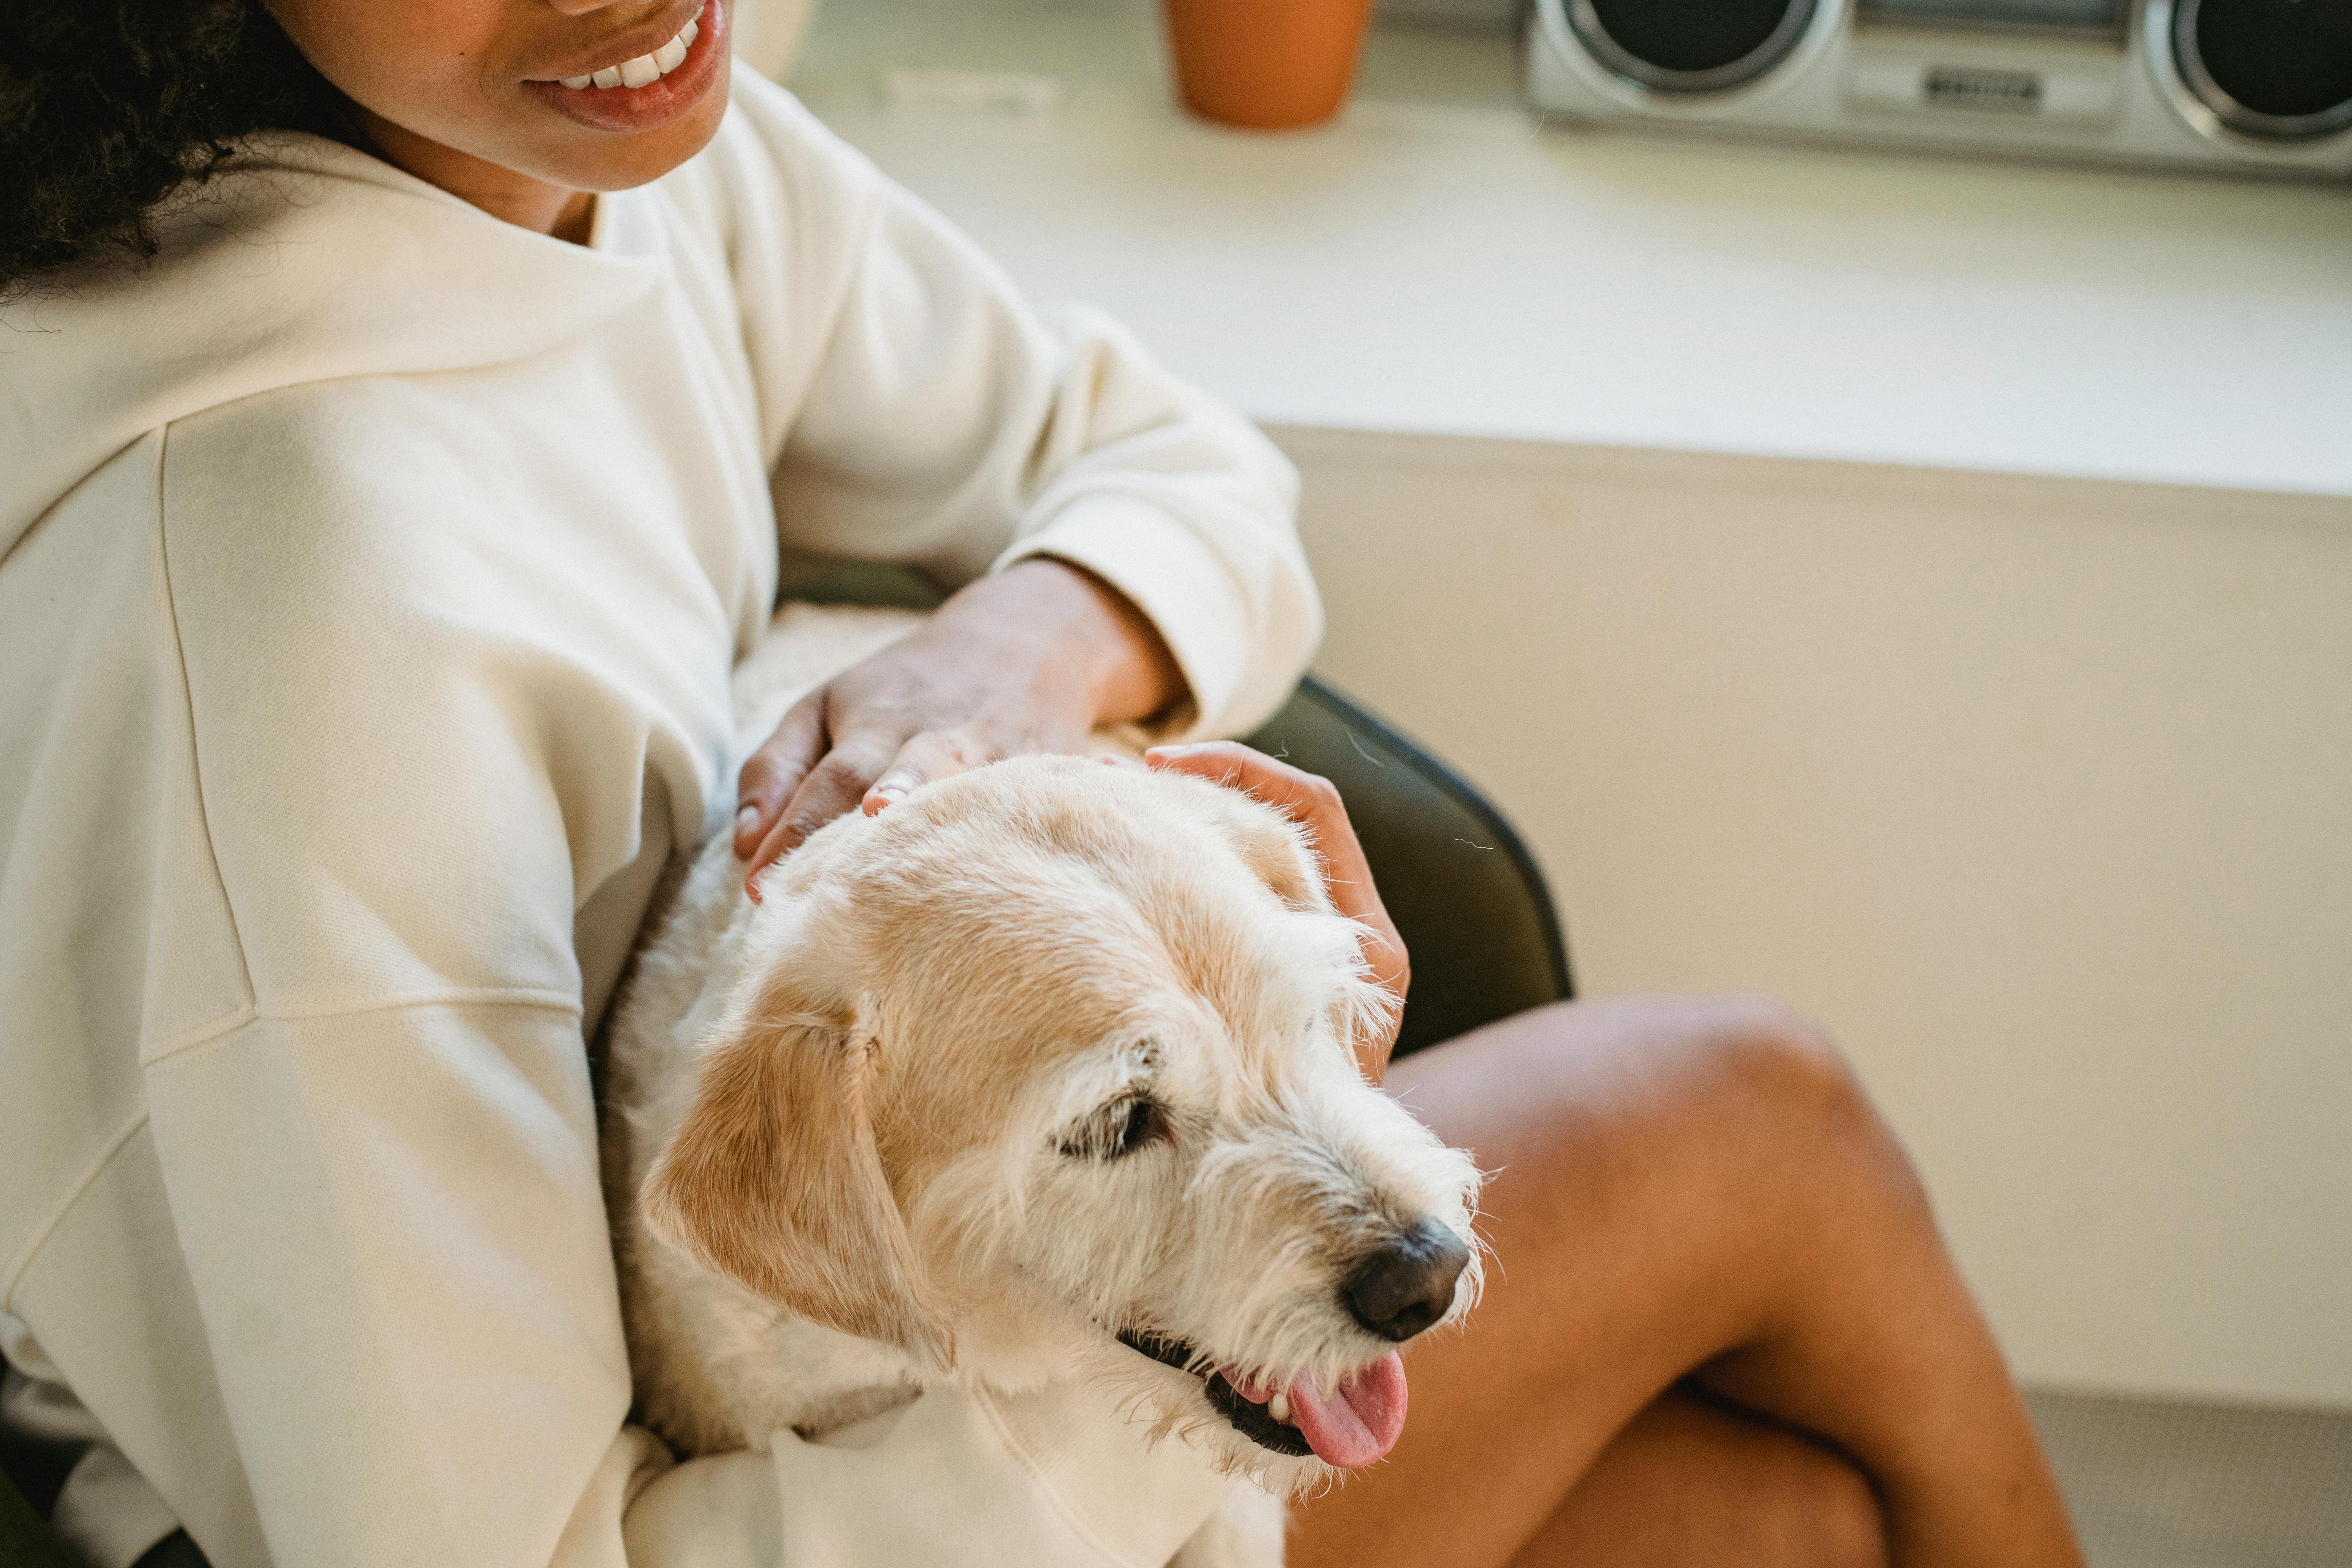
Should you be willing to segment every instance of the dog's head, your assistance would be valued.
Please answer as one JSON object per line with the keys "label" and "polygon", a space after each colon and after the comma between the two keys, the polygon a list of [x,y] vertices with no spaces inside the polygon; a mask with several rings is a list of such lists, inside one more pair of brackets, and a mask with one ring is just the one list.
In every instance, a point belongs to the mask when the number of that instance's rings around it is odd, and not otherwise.
{"label": "dog's head", "polygon": [[1362,973],[1355,926],[1334,911],[1305,836],[1282,815],[1233,790],[1136,767],[1035,757],[1000,763],[919,789],[879,816],[837,821],[770,873],[750,937],[755,962],[706,1057],[696,1104],[649,1177],[642,1201],[655,1227],[715,1271],[805,1318],[900,1347],[936,1373],[1015,1387],[1079,1370],[1147,1400],[1163,1425],[1279,1489],[1383,1456],[1402,1426],[1406,1387],[1394,1346],[1464,1310],[1477,1289],[1473,1166],[1360,1075],[1350,1042],[1386,1017],[1387,996]]}

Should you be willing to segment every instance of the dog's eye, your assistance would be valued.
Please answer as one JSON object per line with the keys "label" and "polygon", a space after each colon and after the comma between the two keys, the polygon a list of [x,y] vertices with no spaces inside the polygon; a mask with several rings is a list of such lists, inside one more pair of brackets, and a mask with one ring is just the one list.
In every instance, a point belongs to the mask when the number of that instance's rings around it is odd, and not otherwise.
{"label": "dog's eye", "polygon": [[1059,1143],[1059,1152],[1067,1157],[1115,1160],[1171,1135],[1167,1111],[1157,1100],[1139,1096],[1116,1101],[1091,1115]]}

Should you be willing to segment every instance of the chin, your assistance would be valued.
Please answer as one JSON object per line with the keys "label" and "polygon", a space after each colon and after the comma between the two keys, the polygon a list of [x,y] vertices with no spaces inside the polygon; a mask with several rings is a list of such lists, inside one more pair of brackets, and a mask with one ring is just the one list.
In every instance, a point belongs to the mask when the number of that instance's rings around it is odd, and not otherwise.
{"label": "chin", "polygon": [[[677,58],[658,52],[580,78],[524,82],[521,89],[534,104],[534,116],[552,132],[536,173],[574,189],[604,192],[633,188],[660,178],[698,153],[716,133],[726,113],[731,82],[730,13],[728,0],[706,0],[700,12],[669,45],[677,47]],[[614,71],[638,66],[664,73],[634,85],[626,79],[603,85]]]}
{"label": "chin", "polygon": [[696,156],[715,136],[724,118],[728,97],[722,85],[691,115],[653,131],[615,137],[603,146],[592,146],[575,156],[575,167],[562,182],[577,190],[605,193],[634,189],[655,182]]}

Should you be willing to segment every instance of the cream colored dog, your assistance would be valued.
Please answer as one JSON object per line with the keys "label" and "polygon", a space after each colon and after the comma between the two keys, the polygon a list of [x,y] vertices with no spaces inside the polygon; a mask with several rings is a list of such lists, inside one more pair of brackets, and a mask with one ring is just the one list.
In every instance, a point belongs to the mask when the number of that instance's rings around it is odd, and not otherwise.
{"label": "cream colored dog", "polygon": [[[1388,996],[1363,975],[1354,924],[1336,914],[1303,832],[1283,815],[1234,790],[1123,763],[1043,756],[1002,763],[921,787],[879,816],[842,817],[766,873],[753,904],[722,830],[685,871],[640,956],[608,1032],[606,1155],[635,1380],[646,1418],[688,1451],[757,1447],[783,1427],[813,1436],[949,1384],[1016,1390],[1074,1374],[1251,1482],[1180,1562],[1280,1561],[1280,1499],[1385,1455],[1403,1424],[1406,1385],[1394,1344],[1456,1312],[1475,1294],[1475,1168],[1360,1076],[1349,1042],[1386,1016]],[[793,698],[914,624],[899,613],[793,609],[739,678],[738,717],[747,742],[764,736]]]}

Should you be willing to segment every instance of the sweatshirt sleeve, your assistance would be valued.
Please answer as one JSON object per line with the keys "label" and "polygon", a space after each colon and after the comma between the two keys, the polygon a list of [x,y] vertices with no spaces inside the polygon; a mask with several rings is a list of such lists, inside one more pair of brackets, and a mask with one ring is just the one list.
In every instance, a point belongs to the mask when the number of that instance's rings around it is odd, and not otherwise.
{"label": "sweatshirt sleeve", "polygon": [[1128,595],[1161,631],[1191,688],[1188,734],[1243,733],[1267,716],[1303,670],[1321,634],[1321,611],[1295,531],[1297,477],[1287,459],[1236,413],[1167,374],[1121,326],[1090,308],[1034,312],[1001,269],[949,224],[822,128],[782,89],[739,72],[740,131],[714,159],[732,184],[734,269],[770,444],[780,525],[786,547],[827,556],[909,561],[951,585],[1033,555],[1055,556],[1089,569]]}

